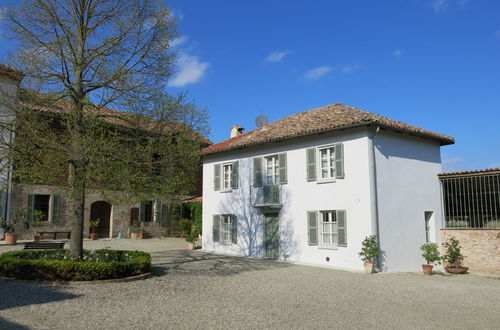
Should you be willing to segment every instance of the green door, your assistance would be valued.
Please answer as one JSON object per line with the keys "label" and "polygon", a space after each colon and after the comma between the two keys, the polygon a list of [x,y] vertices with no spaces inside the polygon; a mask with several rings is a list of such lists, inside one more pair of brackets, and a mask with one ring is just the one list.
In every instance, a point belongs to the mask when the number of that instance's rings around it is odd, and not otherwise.
{"label": "green door", "polygon": [[277,213],[265,213],[264,216],[264,238],[265,258],[279,259],[279,239],[280,241],[279,232],[279,218]]}

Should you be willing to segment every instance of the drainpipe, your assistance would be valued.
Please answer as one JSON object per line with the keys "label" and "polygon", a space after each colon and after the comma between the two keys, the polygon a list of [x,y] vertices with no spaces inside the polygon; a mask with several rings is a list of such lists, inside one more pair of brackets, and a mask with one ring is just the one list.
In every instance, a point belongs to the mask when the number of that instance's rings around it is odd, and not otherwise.
{"label": "drainpipe", "polygon": [[376,266],[380,272],[381,268],[380,258],[381,252],[380,247],[379,224],[378,204],[377,185],[376,164],[375,155],[375,151],[374,138],[381,128],[377,126],[377,127],[374,131],[369,131],[368,136],[368,143],[369,155],[368,159],[369,163],[370,190],[371,208],[371,221],[372,233],[376,235],[378,248],[379,252],[379,256],[376,261]]}

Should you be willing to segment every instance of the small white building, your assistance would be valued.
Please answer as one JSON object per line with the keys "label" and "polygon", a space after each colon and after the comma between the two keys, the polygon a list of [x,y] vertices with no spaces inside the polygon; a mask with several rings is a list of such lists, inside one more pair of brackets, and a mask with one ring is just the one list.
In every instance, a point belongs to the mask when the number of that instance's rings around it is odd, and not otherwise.
{"label": "small white building", "polygon": [[442,227],[442,212],[440,185],[437,174],[441,172],[440,146],[455,143],[453,138],[419,128],[341,104],[334,104],[292,115],[244,134],[241,128],[232,128],[232,138],[204,149],[203,182],[203,250],[216,253],[263,258],[272,258],[299,263],[330,267],[361,270],[364,266],[358,255],[362,240],[373,233],[378,236],[381,255],[379,262],[381,271],[417,271],[423,262],[419,248],[425,242],[439,240],[438,230]]}

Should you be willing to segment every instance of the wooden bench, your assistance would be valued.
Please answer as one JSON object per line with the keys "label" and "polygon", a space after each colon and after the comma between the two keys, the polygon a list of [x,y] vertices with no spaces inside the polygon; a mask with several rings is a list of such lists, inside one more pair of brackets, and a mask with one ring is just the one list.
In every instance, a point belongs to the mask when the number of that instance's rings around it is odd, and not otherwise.
{"label": "wooden bench", "polygon": [[24,244],[24,248],[25,250],[38,249],[60,249],[64,248],[65,243],[63,242],[28,242]]}
{"label": "wooden bench", "polygon": [[70,239],[71,235],[71,232],[69,231],[46,231],[42,232],[37,232],[37,235],[40,235],[42,240],[45,236],[46,235],[54,239],[54,240],[56,239],[58,234],[62,235],[68,239]]}

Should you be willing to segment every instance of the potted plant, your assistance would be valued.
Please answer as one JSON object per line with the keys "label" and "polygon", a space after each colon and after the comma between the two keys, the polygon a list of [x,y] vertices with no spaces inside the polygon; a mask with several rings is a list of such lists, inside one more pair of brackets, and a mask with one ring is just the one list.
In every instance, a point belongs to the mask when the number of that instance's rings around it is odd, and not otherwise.
{"label": "potted plant", "polygon": [[432,274],[433,264],[440,264],[441,257],[438,250],[438,245],[435,243],[425,243],[427,244],[423,244],[420,248],[423,252],[422,257],[426,260],[427,264],[422,264],[423,272],[426,275],[430,275]]}
{"label": "potted plant", "polygon": [[364,262],[365,272],[369,274],[372,274],[374,270],[374,265],[379,253],[378,248],[377,239],[376,235],[371,235],[366,237],[362,242],[362,248],[360,253],[359,251],[359,255]]}
{"label": "potted plant", "polygon": [[[46,220],[45,215],[42,211],[38,210],[35,210],[33,213],[33,225],[36,225],[41,224]],[[33,234],[33,240],[36,242],[40,241],[42,237],[41,235],[37,234]]]}
{"label": "potted plant", "polygon": [[195,246],[195,243],[198,237],[198,233],[196,230],[192,230],[189,235],[188,234],[185,238],[188,244],[188,250],[194,250]]}
{"label": "potted plant", "polygon": [[141,227],[138,232],[138,238],[140,239],[144,239],[148,238],[148,232],[145,231],[144,228]]}
{"label": "potted plant", "polygon": [[17,244],[17,236],[18,236],[15,232],[15,228],[17,223],[22,222],[25,226],[29,225],[27,221],[27,210],[24,208],[18,208],[10,218],[8,222],[6,219],[1,218],[0,226],[4,229],[4,240],[6,244]]}
{"label": "potted plant", "polygon": [[461,252],[461,247],[459,241],[455,237],[451,237],[448,241],[442,244],[445,249],[442,259],[445,264],[445,270],[449,273],[462,274],[468,271],[468,267],[461,266],[464,258]]}
{"label": "potted plant", "polygon": [[131,226],[129,227],[130,237],[132,239],[137,239],[138,237],[138,232],[141,230],[139,226]]}
{"label": "potted plant", "polygon": [[95,234],[95,229],[99,226],[100,220],[99,218],[98,218],[94,220],[90,220],[89,224],[90,234],[90,239],[92,240],[96,240],[98,236],[96,232]]}

